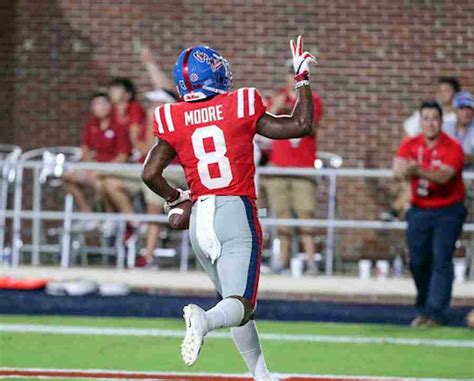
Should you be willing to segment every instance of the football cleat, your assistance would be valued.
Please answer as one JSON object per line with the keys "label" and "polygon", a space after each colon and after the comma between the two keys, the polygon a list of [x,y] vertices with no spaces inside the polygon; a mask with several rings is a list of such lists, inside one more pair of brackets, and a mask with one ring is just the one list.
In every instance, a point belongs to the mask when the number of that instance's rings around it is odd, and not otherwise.
{"label": "football cleat", "polygon": [[186,327],[186,333],[181,346],[181,352],[183,360],[186,365],[191,366],[197,361],[207,330],[207,323],[204,310],[198,306],[193,304],[186,305],[183,310]]}
{"label": "football cleat", "polygon": [[232,75],[230,71],[228,61],[224,58],[216,51],[206,46],[194,46],[183,51],[179,56],[175,64],[173,71],[173,76],[180,96],[186,101],[195,101],[214,96],[214,95],[228,92],[230,88],[232,79]]}

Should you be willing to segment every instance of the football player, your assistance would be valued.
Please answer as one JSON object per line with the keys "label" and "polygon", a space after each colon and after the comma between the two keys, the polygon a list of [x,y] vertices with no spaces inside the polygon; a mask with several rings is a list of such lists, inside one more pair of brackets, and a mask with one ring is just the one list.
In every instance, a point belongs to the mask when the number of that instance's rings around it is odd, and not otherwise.
{"label": "football player", "polygon": [[[299,36],[296,43],[290,40],[298,99],[291,115],[275,116],[267,112],[262,96],[255,88],[242,88],[230,92],[231,78],[228,62],[216,51],[206,46],[197,46],[186,49],[179,56],[173,70],[174,79],[183,102],[161,106],[155,110],[155,134],[160,140],[150,151],[145,162],[142,177],[147,186],[166,200],[165,212],[189,198],[194,202],[190,219],[190,233],[193,250],[223,299],[207,312],[192,303],[183,309],[186,326],[186,332],[181,349],[184,362],[190,366],[196,362],[205,334],[219,328],[230,327],[236,345],[252,375],[257,380],[271,380],[262,352],[254,318],[262,249],[262,233],[257,214],[254,178],[255,171],[253,141],[255,133],[274,139],[297,138],[313,134],[313,99],[309,79],[309,63],[316,60],[311,54],[303,51],[303,39]],[[163,177],[163,171],[176,155],[184,169],[190,192],[171,187]]]}

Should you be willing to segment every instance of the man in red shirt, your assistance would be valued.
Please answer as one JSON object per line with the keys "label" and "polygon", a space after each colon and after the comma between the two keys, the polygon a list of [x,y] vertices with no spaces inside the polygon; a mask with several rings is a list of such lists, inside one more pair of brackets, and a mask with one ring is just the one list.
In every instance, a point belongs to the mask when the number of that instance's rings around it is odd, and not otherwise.
{"label": "man in red shirt", "polygon": [[[254,320],[262,250],[262,233],[257,213],[254,177],[255,171],[253,139],[256,133],[270,138],[283,139],[302,137],[313,133],[313,111],[314,107],[309,78],[309,62],[315,59],[302,49],[302,40],[300,36],[296,42],[291,41],[298,101],[291,116],[276,117],[268,112],[259,92],[254,88],[241,88],[229,92],[232,78],[227,61],[215,50],[204,46],[190,47],[180,54],[174,68],[174,78],[184,102],[164,105],[155,110],[155,133],[160,140],[151,150],[146,160],[142,177],[147,186],[167,201],[166,207],[171,212],[173,207],[191,198],[194,203],[190,223],[190,234],[193,250],[223,299],[207,312],[193,303],[183,309],[186,326],[186,333],[181,348],[183,360],[189,367],[197,361],[205,334],[219,328],[231,328],[234,341],[254,379],[262,381],[273,380],[266,366]],[[176,155],[182,165],[192,194],[173,187],[162,177],[164,170]]]}
{"label": "man in red shirt", "polygon": [[[266,181],[270,208],[277,218],[292,218],[292,212],[299,218],[309,219],[314,218],[316,188],[314,179],[306,177],[284,176],[271,176]],[[301,167],[314,168],[317,146],[315,134],[301,138],[278,140],[272,140],[269,165],[280,167]],[[296,101],[296,92],[293,85],[294,80],[291,67],[286,79],[287,85],[278,91],[273,97],[269,99],[268,106],[269,111],[276,114],[291,114],[293,108]],[[314,259],[315,248],[313,228],[300,228],[301,238],[303,249],[306,255],[307,274],[316,274],[317,270]],[[276,272],[288,268],[289,263],[291,240],[291,229],[287,227],[279,227],[280,247],[280,266]],[[315,125],[320,121],[322,114],[322,103],[318,94],[313,91],[314,109],[313,121]]]}
{"label": "man in red shirt", "polygon": [[[82,159],[84,161],[106,162],[121,163],[126,162],[129,152],[128,138],[124,130],[117,125],[111,115],[111,104],[106,93],[98,92],[93,94],[90,105],[92,114],[84,129],[81,141]],[[103,194],[103,184],[104,178],[100,173],[93,171],[73,171],[65,174],[64,179],[67,190],[73,195],[81,212],[91,212],[91,207],[85,197],[83,187],[92,187],[101,194]]]}
{"label": "man in red shirt", "polygon": [[464,164],[464,155],[461,145],[441,130],[443,114],[441,107],[436,101],[423,102],[420,108],[421,135],[403,140],[394,161],[394,174],[401,179],[409,179],[411,184],[411,207],[407,214],[407,240],[410,256],[410,266],[417,290],[416,304],[419,314],[412,323],[412,326],[433,326],[446,322],[446,311],[449,306],[452,291],[453,273],[452,259],[455,249],[455,244],[461,233],[466,214],[464,203],[465,191],[462,175]]}

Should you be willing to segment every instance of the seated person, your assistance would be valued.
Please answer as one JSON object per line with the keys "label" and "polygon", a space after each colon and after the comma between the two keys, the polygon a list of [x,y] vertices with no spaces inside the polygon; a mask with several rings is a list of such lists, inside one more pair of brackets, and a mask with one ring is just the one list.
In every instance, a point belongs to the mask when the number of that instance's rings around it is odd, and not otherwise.
{"label": "seated person", "polygon": [[[149,141],[150,134],[147,133],[146,121],[146,115],[144,109],[136,100],[136,88],[133,82],[127,78],[114,78],[109,85],[109,94],[112,104],[112,112],[113,118],[124,132],[126,137],[131,154],[130,161],[137,163],[143,163],[146,155],[151,145]],[[134,213],[133,204],[130,196],[141,191],[141,186],[140,173],[133,171],[123,171],[116,176],[109,177],[105,180],[103,185],[104,191],[113,208],[118,212],[123,213],[130,214]],[[133,236],[138,225],[138,221],[129,221],[126,228],[125,241]]]}
{"label": "seated person", "polygon": [[[126,134],[114,121],[111,115],[111,104],[106,93],[100,92],[95,92],[91,98],[90,107],[91,111],[91,115],[84,128],[81,141],[82,161],[89,161],[115,163],[125,163],[129,154],[129,147]],[[64,173],[64,179],[66,188],[73,196],[81,212],[92,212],[92,207],[86,200],[84,193],[84,188],[92,188],[100,194],[103,194],[103,184],[104,176],[98,172],[90,170],[79,170]]]}

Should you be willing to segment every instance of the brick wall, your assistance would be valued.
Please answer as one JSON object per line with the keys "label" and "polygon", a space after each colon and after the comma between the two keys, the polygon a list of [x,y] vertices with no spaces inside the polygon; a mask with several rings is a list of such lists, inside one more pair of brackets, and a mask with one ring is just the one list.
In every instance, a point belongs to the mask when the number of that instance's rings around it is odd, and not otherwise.
{"label": "brick wall", "polygon": [[13,39],[15,30],[15,4],[14,0],[5,0],[0,3],[0,93],[0,144],[11,143],[13,140],[13,129],[11,125],[13,112],[14,74],[14,67],[15,63],[14,56],[14,43]]}
{"label": "brick wall", "polygon": [[14,76],[2,74],[14,86],[6,91],[15,106],[13,113],[14,141],[28,148],[51,144],[77,144],[87,110],[87,98],[93,89],[106,83],[110,76],[123,75],[133,77],[142,92],[150,88],[138,55],[140,43],[150,44],[165,68],[171,70],[174,59],[180,50],[191,44],[206,43],[216,47],[231,60],[236,86],[255,85],[267,94],[281,83],[284,60],[289,57],[288,38],[304,33],[307,48],[318,53],[320,65],[314,72],[313,81],[325,102],[325,116],[319,133],[321,149],[342,153],[349,166],[386,167],[401,135],[400,123],[421,100],[432,93],[434,80],[441,75],[458,75],[466,86],[474,88],[474,40],[472,22],[474,3],[469,1],[355,1],[351,0],[325,1],[199,1],[159,0],[69,1],[47,0],[40,3],[24,0],[1,2],[1,28],[2,64],[6,58],[8,67],[15,66]]}
{"label": "brick wall", "polygon": [[[317,53],[321,65],[313,73],[314,88],[320,92],[325,105],[325,114],[319,130],[319,146],[321,150],[337,152],[344,157],[346,166],[369,167],[387,167],[402,135],[401,123],[423,99],[432,95],[436,78],[443,75],[457,75],[466,87],[474,91],[474,31],[473,26],[474,2],[466,0],[398,0],[271,1],[183,0],[117,0],[46,1],[2,0],[0,33],[2,94],[0,140],[14,142],[28,148],[47,145],[78,144],[82,126],[86,118],[88,107],[87,99],[93,89],[106,84],[111,76],[129,76],[137,82],[140,92],[151,89],[146,74],[140,63],[139,54],[141,44],[147,44],[154,50],[164,68],[169,72],[178,53],[187,46],[199,43],[213,45],[232,62],[235,87],[250,85],[257,86],[267,95],[281,84],[285,72],[284,63],[289,56],[288,40],[300,33],[304,35],[307,48]],[[361,181],[357,185],[361,205],[369,205],[369,214],[349,208],[342,213],[348,218],[356,216],[373,217],[387,204],[387,184]],[[346,201],[354,195],[343,190],[339,198],[341,207],[349,206]]]}

